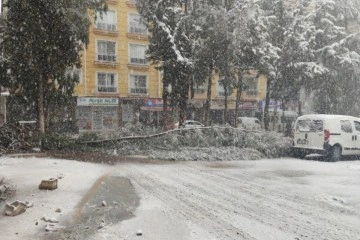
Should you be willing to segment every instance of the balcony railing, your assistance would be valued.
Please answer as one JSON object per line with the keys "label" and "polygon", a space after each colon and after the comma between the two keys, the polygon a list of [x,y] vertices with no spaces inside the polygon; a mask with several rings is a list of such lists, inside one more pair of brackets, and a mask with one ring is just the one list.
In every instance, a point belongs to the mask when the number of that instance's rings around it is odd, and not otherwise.
{"label": "balcony railing", "polygon": [[147,88],[131,88],[130,90],[131,94],[147,94],[148,92]]}
{"label": "balcony railing", "polygon": [[133,64],[145,65],[147,64],[147,60],[146,59],[136,58],[130,58],[130,63]]}
{"label": "balcony railing", "polygon": [[115,93],[117,92],[117,88],[112,86],[98,86],[98,92],[101,93]]}
{"label": "balcony railing", "polygon": [[246,90],[246,94],[249,96],[257,96],[258,94],[258,90],[252,89],[248,90]]}

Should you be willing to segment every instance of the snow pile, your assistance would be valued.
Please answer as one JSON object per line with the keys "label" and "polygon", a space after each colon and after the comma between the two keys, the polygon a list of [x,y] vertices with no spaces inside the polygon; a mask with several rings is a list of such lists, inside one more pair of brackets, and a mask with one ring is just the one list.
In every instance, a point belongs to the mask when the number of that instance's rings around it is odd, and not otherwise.
{"label": "snow pile", "polygon": [[264,158],[264,154],[255,149],[248,148],[226,147],[217,148],[213,147],[208,148],[185,148],[181,150],[175,151],[166,151],[152,150],[149,157],[156,159],[174,160],[187,161],[222,161],[251,160],[258,160]]}

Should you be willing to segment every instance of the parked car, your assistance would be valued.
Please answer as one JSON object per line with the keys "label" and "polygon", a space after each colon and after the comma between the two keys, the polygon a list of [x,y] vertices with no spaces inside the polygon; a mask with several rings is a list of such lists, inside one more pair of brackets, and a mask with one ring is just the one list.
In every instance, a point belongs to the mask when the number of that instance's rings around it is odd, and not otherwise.
{"label": "parked car", "polygon": [[[192,128],[203,127],[205,126],[201,123],[197,121],[191,120],[186,120],[181,127],[186,128]],[[174,127],[177,128],[179,128],[179,122],[175,123]]]}
{"label": "parked car", "polygon": [[259,120],[257,118],[253,117],[238,117],[237,120],[237,127],[241,127],[246,129],[250,129],[254,130],[261,129],[261,124]]}
{"label": "parked car", "polygon": [[341,160],[341,157],[345,155],[360,155],[360,118],[350,116],[338,115],[326,115],[316,114],[314,115],[304,115],[297,118],[293,132],[293,151],[296,157],[305,158],[307,154],[318,153],[325,155],[326,159],[332,161],[336,161]]}

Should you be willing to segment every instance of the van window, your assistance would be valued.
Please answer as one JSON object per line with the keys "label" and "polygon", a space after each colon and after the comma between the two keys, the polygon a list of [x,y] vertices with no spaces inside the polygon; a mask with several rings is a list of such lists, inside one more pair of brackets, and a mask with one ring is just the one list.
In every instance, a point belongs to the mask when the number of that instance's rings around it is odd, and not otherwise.
{"label": "van window", "polygon": [[347,133],[351,133],[353,132],[351,122],[348,120],[342,120],[340,121],[341,125],[341,129],[342,131]]}
{"label": "van window", "polygon": [[360,132],[360,122],[354,121],[355,129],[355,130]]}
{"label": "van window", "polygon": [[297,122],[296,129],[297,131],[304,132],[322,132],[323,130],[323,121],[321,120],[300,120]]}

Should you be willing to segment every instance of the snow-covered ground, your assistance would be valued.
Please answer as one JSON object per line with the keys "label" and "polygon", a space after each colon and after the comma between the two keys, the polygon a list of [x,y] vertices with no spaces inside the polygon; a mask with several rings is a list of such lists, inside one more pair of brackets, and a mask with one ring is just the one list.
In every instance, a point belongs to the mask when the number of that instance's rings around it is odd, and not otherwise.
{"label": "snow-covered ground", "polygon": [[[50,239],[54,233],[45,233],[44,228],[45,223],[39,219],[43,216],[54,217],[59,220],[58,226],[66,225],[64,221],[74,217],[79,202],[84,201],[83,195],[90,196],[87,191],[99,179],[105,175],[126,178],[130,180],[140,198],[140,205],[134,212],[134,217],[120,222],[105,221],[103,227],[95,229],[94,233],[85,239],[170,239],[176,240],[199,239],[239,239],[284,240],[295,239],[360,240],[360,161],[347,161],[332,163],[288,158],[267,160],[219,162],[163,162],[159,161],[123,163],[114,166],[100,165],[64,160],[29,158],[2,158],[0,160],[0,174],[17,187],[17,195],[14,199],[31,201],[35,205],[22,214],[14,217],[0,216],[1,239]],[[59,189],[47,192],[36,189],[41,180],[60,175],[65,177],[59,180]],[[126,194],[126,189],[119,188],[118,195]],[[143,232],[142,236],[135,235],[139,229]],[[55,208],[62,208],[61,213],[56,213]],[[126,207],[119,202],[119,206]],[[80,237],[71,239],[84,239]]]}

